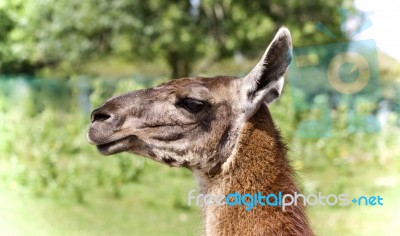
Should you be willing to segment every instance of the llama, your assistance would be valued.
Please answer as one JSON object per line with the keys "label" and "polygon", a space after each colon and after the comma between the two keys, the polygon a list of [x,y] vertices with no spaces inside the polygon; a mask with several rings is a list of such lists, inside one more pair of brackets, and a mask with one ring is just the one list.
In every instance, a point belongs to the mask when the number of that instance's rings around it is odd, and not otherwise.
{"label": "llama", "polygon": [[[286,149],[274,124],[267,106],[280,96],[284,82],[283,76],[291,60],[292,43],[290,33],[286,28],[282,27],[275,36],[257,65],[243,78],[220,76],[209,78],[197,77],[174,80],[149,89],[134,91],[109,99],[99,108],[93,111],[88,136],[89,143],[96,145],[101,154],[109,155],[125,151],[141,155],[170,166],[189,168],[197,178],[201,194],[225,195],[236,192],[241,194],[272,193],[292,194],[298,191],[293,176],[293,172],[286,157]],[[205,235],[313,235],[306,217],[304,206],[300,204],[287,207],[285,211],[278,207],[270,206],[256,206],[249,212],[243,206],[209,205],[203,204],[202,211]]]}

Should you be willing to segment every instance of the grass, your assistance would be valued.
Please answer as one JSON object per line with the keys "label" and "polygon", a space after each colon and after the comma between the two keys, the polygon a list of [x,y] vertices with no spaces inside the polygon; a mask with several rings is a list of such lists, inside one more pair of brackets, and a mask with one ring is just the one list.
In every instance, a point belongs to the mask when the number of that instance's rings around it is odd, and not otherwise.
{"label": "grass", "polygon": [[[186,170],[167,167],[150,161],[146,161],[146,167],[139,182],[125,185],[121,188],[121,198],[115,198],[111,188],[98,188],[86,194],[84,203],[77,203],[74,199],[43,197],[33,197],[15,184],[6,184],[2,181],[0,200],[0,235],[13,235],[17,236],[42,235],[60,236],[97,235],[201,235],[201,222],[199,209],[195,206],[187,207],[187,192],[197,186],[190,172]],[[299,172],[305,188],[305,192],[320,191],[326,195],[336,191],[338,178],[346,183],[342,191],[352,196],[360,194],[367,195],[381,195],[384,199],[384,206],[355,206],[339,207],[317,206],[308,208],[311,223],[317,235],[358,235],[362,236],[389,235],[396,236],[400,229],[400,216],[398,212],[400,205],[398,198],[400,191],[400,165],[398,157],[387,165],[381,165],[374,161],[361,162],[349,169],[351,173],[341,177],[343,171],[333,166],[324,168],[309,166],[305,166],[303,171]],[[105,158],[99,156],[94,158],[102,158],[102,162],[106,163],[117,157]],[[308,187],[313,182],[313,187]]]}
{"label": "grass", "polygon": [[[194,178],[188,170],[172,168],[138,157],[133,157],[125,154],[104,158],[91,146],[87,144],[86,135],[89,114],[83,114],[77,107],[77,98],[80,90],[73,86],[61,93],[51,87],[38,90],[29,90],[25,93],[1,97],[10,89],[1,87],[5,93],[0,93],[0,235],[10,236],[49,235],[53,236],[106,235],[200,235],[202,231],[200,210],[196,207],[188,207],[187,196],[190,189],[197,188]],[[384,206],[309,207],[310,221],[317,235],[397,235],[400,230],[400,203],[397,199],[400,193],[400,145],[399,128],[392,125],[375,134],[348,134],[346,116],[334,117],[336,137],[327,139],[311,140],[301,139],[295,136],[296,121],[290,97],[287,93],[271,107],[274,118],[288,142],[293,165],[299,175],[303,193],[347,193],[351,196],[368,195],[381,195],[384,199]],[[144,87],[129,80],[114,81],[112,86],[101,80],[92,80],[93,92],[90,96],[91,106],[96,107],[111,95]],[[344,108],[336,113],[346,113]]]}
{"label": "grass", "polygon": [[349,166],[348,170],[352,172],[343,177],[341,171],[333,166],[322,169],[315,169],[308,172],[303,172],[301,175],[305,182],[318,181],[313,184],[319,186],[315,189],[315,193],[320,191],[326,195],[336,192],[341,181],[345,183],[341,188],[341,193],[349,193],[349,199],[363,195],[368,196],[379,196],[383,197],[383,206],[359,206],[352,203],[348,206],[342,207],[335,207],[321,206],[309,207],[309,212],[310,220],[314,228],[317,235],[356,235],[365,236],[388,235],[397,235],[400,230],[400,216],[398,212],[400,205],[398,198],[400,194],[400,166],[399,157],[388,165],[379,165],[378,163],[371,161]]}
{"label": "grass", "polygon": [[[201,232],[199,209],[194,207],[190,208],[186,206],[187,191],[195,187],[193,178],[188,171],[172,169],[153,163],[149,163],[141,182],[125,185],[121,190],[121,198],[115,198],[112,190],[99,188],[87,194],[85,203],[79,203],[74,199],[39,197],[33,197],[28,193],[24,193],[23,189],[16,189],[18,185],[2,185],[0,199],[1,208],[0,215],[0,235],[49,235],[53,236],[64,235],[94,235],[98,236],[105,235],[190,235]],[[104,157],[103,162],[110,161]]]}

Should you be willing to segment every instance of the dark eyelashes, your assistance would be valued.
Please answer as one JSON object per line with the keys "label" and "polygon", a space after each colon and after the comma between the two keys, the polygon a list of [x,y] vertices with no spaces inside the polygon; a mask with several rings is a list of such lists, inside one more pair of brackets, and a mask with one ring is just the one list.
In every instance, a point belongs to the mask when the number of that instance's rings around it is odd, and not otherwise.
{"label": "dark eyelashes", "polygon": [[181,99],[177,104],[178,106],[183,108],[188,111],[192,113],[197,113],[204,109],[208,104],[207,102],[194,99],[190,98],[183,98],[185,99]]}

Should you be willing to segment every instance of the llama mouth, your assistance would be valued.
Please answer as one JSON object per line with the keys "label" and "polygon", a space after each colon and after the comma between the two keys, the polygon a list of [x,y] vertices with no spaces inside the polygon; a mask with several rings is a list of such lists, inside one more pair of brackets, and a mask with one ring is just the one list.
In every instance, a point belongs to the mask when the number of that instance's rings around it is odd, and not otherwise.
{"label": "llama mouth", "polygon": [[130,135],[110,142],[97,145],[97,148],[100,153],[104,155],[110,155],[122,152],[128,150],[132,143],[135,137],[134,135]]}

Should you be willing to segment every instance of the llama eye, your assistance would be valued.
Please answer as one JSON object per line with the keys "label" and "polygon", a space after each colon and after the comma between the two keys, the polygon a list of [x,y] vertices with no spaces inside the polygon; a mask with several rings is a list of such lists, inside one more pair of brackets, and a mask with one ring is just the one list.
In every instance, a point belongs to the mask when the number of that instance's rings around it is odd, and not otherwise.
{"label": "llama eye", "polygon": [[196,100],[188,98],[186,98],[182,100],[177,104],[180,106],[189,111],[189,112],[196,113],[203,109],[203,108],[205,105],[205,103],[201,101]]}

